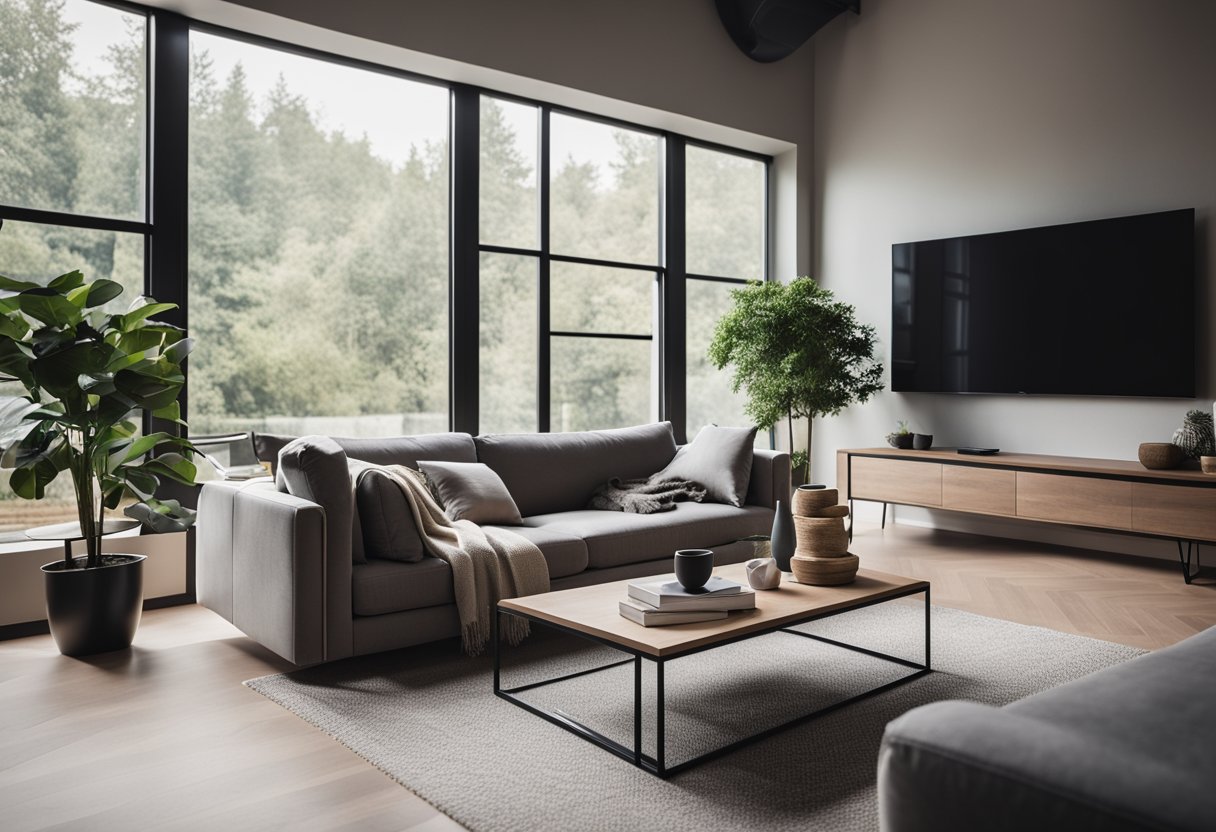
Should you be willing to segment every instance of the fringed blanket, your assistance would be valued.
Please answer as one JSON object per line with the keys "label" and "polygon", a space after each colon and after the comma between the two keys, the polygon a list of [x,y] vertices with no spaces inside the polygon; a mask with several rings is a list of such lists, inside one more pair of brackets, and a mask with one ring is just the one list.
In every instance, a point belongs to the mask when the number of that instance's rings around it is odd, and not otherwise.
{"label": "fringed blanket", "polygon": [[[404,466],[383,466],[401,489],[409,505],[426,550],[449,564],[452,570],[455,600],[462,628],[463,649],[471,656],[483,651],[490,636],[497,603],[501,599],[535,594],[549,591],[549,576],[546,562],[537,546],[519,535],[500,529],[485,530],[468,520],[451,521],[429,491],[420,473]],[[527,621],[515,616],[505,618],[504,636],[514,645],[519,643],[528,633]]]}
{"label": "fringed blanket", "polygon": [[650,478],[626,480],[614,478],[595,490],[588,505],[589,509],[609,510],[643,514],[656,513],[675,509],[675,503],[684,501],[701,502],[706,494],[706,490],[695,482],[678,480],[652,482]]}

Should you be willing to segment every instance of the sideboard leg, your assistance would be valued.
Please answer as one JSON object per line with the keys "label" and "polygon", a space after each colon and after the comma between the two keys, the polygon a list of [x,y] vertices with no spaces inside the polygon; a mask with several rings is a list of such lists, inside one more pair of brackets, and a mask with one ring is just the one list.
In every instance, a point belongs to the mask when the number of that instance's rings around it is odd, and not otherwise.
{"label": "sideboard leg", "polygon": [[[1177,538],[1176,543],[1178,548],[1179,558],[1185,584],[1191,584],[1194,576],[1198,573],[1201,566],[1199,558],[1199,544],[1194,541],[1186,540],[1186,547],[1185,558],[1183,552],[1183,541]],[[1195,560],[1195,572],[1191,570],[1192,552]]]}
{"label": "sideboard leg", "polygon": [[881,528],[885,530],[886,519],[887,515],[887,508],[888,504],[883,501],[882,518]]}

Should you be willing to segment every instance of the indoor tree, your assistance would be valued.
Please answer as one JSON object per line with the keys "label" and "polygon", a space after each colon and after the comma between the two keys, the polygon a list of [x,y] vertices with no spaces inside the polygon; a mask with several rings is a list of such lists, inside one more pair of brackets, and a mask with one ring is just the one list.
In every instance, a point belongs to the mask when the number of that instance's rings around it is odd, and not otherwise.
{"label": "indoor tree", "polygon": [[65,554],[64,570],[102,566],[101,543],[105,514],[130,494],[138,501],[125,512],[155,531],[182,531],[193,519],[193,512],[173,500],[158,500],[155,495],[162,477],[192,485],[196,467],[185,455],[194,449],[187,439],[163,431],[140,436],[133,418],[141,411],[183,427],[177,399],[185,379],[180,366],[192,346],[180,328],[151,318],[176,306],[138,296],[122,314],[101,309],[123,293],[122,285],[107,279],[87,281],[79,270],[55,277],[47,285],[0,276],[0,381],[6,389],[19,384],[25,395],[0,395],[0,467],[11,468],[10,487],[20,498],[41,499],[48,484],[66,470],[73,481],[81,537],[86,541],[87,558],[73,559]]}
{"label": "indoor tree", "polygon": [[835,300],[833,294],[808,277],[800,277],[787,284],[776,282],[753,282],[732,292],[733,308],[718,321],[708,353],[711,361],[719,370],[733,366],[733,391],[745,390],[748,400],[745,411],[763,428],[787,419],[791,451],[794,447],[793,418],[807,418],[806,449],[793,452],[792,461],[796,471],[805,465],[808,477],[814,417],[836,414],[854,402],[863,402],[883,389],[881,364],[874,359],[876,339],[874,327],[858,323],[852,305]]}

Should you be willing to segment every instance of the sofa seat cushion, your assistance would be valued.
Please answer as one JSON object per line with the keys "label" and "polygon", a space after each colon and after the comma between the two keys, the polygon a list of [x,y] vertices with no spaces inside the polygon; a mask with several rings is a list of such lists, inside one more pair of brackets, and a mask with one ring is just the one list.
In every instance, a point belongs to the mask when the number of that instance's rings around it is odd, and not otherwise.
{"label": "sofa seat cushion", "polygon": [[773,510],[759,506],[734,507],[720,504],[679,503],[675,510],[647,515],[588,509],[525,517],[524,525],[579,536],[586,542],[589,567],[604,568],[652,560],[673,554],[677,548],[710,548],[752,535],[769,533],[773,520]]}
{"label": "sofa seat cushion", "polygon": [[[455,603],[450,566],[441,559],[429,556],[412,563],[375,559],[354,566],[352,576],[352,605],[354,614],[360,616],[377,615]],[[515,533],[533,542],[540,548],[549,568],[551,578],[560,578],[576,574],[588,568],[588,554],[586,544],[578,537],[560,530],[542,528],[511,527],[501,529]]]}
{"label": "sofa seat cushion", "polygon": [[565,531],[551,528],[520,526],[484,526],[516,534],[536,544],[540,549],[548,566],[550,578],[561,578],[579,573],[588,568],[589,561],[587,545],[579,536]]}
{"label": "sofa seat cushion", "polygon": [[352,607],[354,614],[360,616],[377,615],[454,603],[454,596],[450,566],[444,561],[433,557],[426,557],[413,563],[372,559],[368,563],[355,565],[352,572]]}

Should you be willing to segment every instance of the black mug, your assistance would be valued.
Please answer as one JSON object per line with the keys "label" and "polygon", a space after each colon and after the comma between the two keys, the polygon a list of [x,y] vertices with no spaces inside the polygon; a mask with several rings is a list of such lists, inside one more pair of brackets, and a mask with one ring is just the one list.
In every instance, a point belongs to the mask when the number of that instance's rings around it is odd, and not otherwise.
{"label": "black mug", "polygon": [[675,551],[675,573],[678,581],[686,590],[695,590],[704,586],[711,576],[714,564],[713,551],[706,549],[688,549]]}

